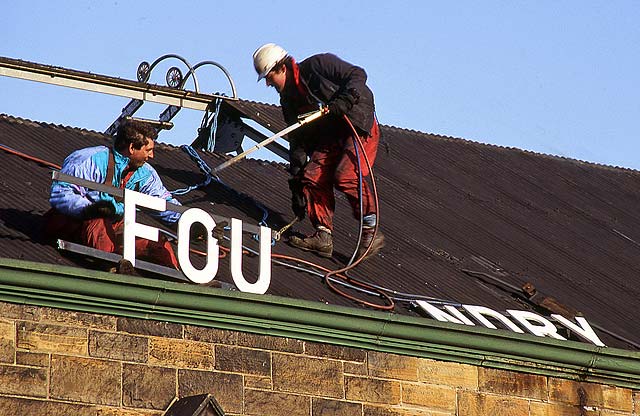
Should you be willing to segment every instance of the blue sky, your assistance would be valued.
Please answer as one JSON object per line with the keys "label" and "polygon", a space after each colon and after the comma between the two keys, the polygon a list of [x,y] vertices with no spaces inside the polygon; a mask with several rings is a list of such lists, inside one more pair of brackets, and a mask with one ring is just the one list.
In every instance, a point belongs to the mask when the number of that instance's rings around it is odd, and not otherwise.
{"label": "blue sky", "polygon": [[[250,55],[264,42],[277,42],[299,60],[317,52],[334,52],[346,60],[364,67],[375,95],[378,118],[383,124],[640,170],[640,23],[640,1],[410,1],[376,2],[326,0],[322,2],[264,1],[205,2],[121,1],[77,1],[55,2],[37,0],[5,4],[0,19],[1,56],[135,80],[137,64],[171,53],[181,55],[193,64],[206,60],[219,61],[231,74],[240,98],[277,104],[277,92],[256,81]],[[0,77],[0,112],[23,118],[104,131],[118,115],[128,99]],[[174,144],[191,143],[203,114],[183,109],[171,131],[163,133],[160,140]],[[230,87],[221,73],[211,69],[198,74],[201,91],[230,93]],[[137,115],[154,119],[164,108],[158,104],[146,104]],[[175,60],[153,72],[151,82],[164,83],[164,72]]]}

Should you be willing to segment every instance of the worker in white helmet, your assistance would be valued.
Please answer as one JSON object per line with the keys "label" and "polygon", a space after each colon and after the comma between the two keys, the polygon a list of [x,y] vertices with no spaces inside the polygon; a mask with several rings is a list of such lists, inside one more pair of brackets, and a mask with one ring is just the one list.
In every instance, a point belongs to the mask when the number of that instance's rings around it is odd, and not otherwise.
{"label": "worker in white helmet", "polygon": [[[376,119],[373,94],[366,84],[367,75],[363,69],[328,53],[314,55],[298,63],[280,46],[270,43],[259,47],[253,55],[254,67],[258,75],[258,81],[265,78],[267,86],[272,86],[278,91],[285,120],[289,125],[295,123],[300,115],[317,109],[319,105],[329,109],[328,115],[289,134],[290,150],[290,185],[293,211],[301,220],[307,213],[316,232],[304,238],[293,236],[288,243],[300,249],[313,252],[324,257],[331,257],[333,252],[333,219],[335,206],[334,187],[346,195],[356,219],[360,220],[360,206],[357,152],[360,156],[360,168],[364,179],[369,173],[361,151],[356,152],[354,145],[354,129],[360,139],[370,163],[374,163],[380,136],[379,127]],[[371,245],[368,255],[375,254],[384,244],[384,236],[376,231],[377,215],[374,198],[367,181],[362,180],[362,193],[363,233],[357,255],[359,259]]]}

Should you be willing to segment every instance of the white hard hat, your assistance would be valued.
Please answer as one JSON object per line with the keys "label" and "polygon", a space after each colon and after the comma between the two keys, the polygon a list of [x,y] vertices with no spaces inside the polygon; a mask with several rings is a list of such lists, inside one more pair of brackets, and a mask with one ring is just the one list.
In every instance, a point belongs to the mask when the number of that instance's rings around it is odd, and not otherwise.
{"label": "white hard hat", "polygon": [[273,69],[276,64],[288,55],[287,51],[281,47],[273,43],[269,43],[262,46],[255,51],[253,55],[254,68],[258,74],[258,81],[266,77],[267,74]]}

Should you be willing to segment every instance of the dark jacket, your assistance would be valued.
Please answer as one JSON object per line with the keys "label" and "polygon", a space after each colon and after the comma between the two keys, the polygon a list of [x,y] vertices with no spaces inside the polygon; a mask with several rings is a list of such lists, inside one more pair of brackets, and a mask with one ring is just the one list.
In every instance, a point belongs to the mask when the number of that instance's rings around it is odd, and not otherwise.
{"label": "dark jacket", "polygon": [[[297,122],[297,116],[303,113],[317,109],[318,105],[327,105],[338,100],[342,100],[347,110],[346,114],[360,134],[367,134],[373,126],[375,109],[373,93],[366,85],[367,76],[365,70],[347,62],[332,54],[327,53],[314,55],[298,63],[299,77],[300,84],[304,87],[308,95],[302,98],[298,92],[281,94],[280,101],[285,119],[289,125]],[[300,147],[308,147],[299,142],[304,139],[305,134],[332,121],[326,119],[311,123],[308,129],[303,127],[289,136],[292,152]],[[299,165],[301,161],[295,161],[296,156],[291,154],[291,165]]]}

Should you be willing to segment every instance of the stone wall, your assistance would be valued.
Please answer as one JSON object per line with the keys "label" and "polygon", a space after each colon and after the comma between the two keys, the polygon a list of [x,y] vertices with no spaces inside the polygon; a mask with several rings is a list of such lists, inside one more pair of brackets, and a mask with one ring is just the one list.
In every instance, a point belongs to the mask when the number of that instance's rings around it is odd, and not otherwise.
{"label": "stone wall", "polygon": [[506,371],[281,338],[138,319],[72,312],[49,308],[0,303],[0,415],[159,416],[174,398],[204,393],[212,393],[228,415],[293,416],[431,416],[532,415],[555,416],[584,415],[619,416],[640,414],[640,392],[623,388]]}

